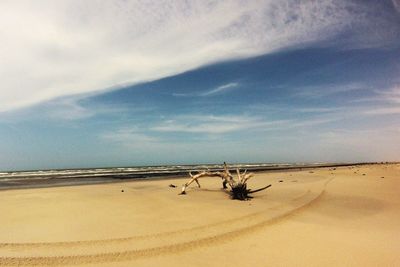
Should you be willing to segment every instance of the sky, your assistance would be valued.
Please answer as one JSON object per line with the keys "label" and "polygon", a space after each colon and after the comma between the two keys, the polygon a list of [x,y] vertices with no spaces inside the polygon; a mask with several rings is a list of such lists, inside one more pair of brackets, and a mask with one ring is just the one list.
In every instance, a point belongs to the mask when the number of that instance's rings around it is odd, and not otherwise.
{"label": "sky", "polygon": [[339,162],[400,161],[400,0],[309,0],[155,1],[63,1],[5,1],[0,1],[0,170],[16,170],[178,164],[236,162]]}

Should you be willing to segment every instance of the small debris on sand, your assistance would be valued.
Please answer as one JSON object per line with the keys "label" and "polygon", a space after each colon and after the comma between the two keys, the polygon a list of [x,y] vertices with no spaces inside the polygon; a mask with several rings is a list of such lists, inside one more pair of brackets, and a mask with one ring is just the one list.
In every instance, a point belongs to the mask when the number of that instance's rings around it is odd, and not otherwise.
{"label": "small debris on sand", "polygon": [[173,184],[170,184],[169,187],[174,188],[178,187],[177,186]]}
{"label": "small debris on sand", "polygon": [[121,192],[124,192],[124,190],[121,190]]}
{"label": "small debris on sand", "polygon": [[279,182],[283,182],[283,180],[279,180]]}
{"label": "small debris on sand", "polygon": [[381,178],[385,178],[383,175]]}
{"label": "small debris on sand", "polygon": [[364,176],[367,174],[362,174]]}

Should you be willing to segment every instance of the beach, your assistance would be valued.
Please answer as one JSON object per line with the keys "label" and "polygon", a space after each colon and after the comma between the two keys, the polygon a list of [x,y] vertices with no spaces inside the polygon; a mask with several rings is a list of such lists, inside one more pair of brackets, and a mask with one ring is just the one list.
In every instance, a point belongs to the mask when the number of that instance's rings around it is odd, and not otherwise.
{"label": "beach", "polygon": [[400,164],[368,164],[364,165],[267,172],[257,172],[248,183],[249,188],[255,189],[271,184],[270,188],[253,194],[254,198],[248,201],[231,200],[218,178],[200,178],[201,189],[194,184],[189,187],[186,195],[179,195],[182,184],[189,180],[180,178],[128,181],[115,183],[7,190],[0,191],[0,266],[214,266],[400,266]]}

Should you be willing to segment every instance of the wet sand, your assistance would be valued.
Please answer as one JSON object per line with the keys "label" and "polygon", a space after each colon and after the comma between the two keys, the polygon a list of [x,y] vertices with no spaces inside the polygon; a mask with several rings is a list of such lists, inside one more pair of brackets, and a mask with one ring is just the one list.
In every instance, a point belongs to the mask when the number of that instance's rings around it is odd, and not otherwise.
{"label": "wet sand", "polygon": [[[175,179],[45,188],[0,191],[0,266],[19,265],[55,266],[59,265],[110,266],[328,266],[400,266],[400,237],[400,165],[391,164],[385,165],[373,165],[266,173],[257,173],[249,182],[250,189],[272,184],[271,188],[254,194],[255,198],[250,201],[230,200],[228,194],[221,189],[221,180],[216,178],[204,178],[199,181],[203,188],[189,187],[185,196],[178,195],[180,187],[186,180]],[[176,184],[178,188],[170,188],[168,184]]]}

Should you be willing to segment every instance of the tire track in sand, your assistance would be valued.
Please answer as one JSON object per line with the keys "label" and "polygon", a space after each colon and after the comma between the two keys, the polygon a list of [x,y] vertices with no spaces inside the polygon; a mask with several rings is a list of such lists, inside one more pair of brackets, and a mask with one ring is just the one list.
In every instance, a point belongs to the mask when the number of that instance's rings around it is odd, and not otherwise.
{"label": "tire track in sand", "polygon": [[[274,217],[264,220],[258,221],[251,225],[223,233],[184,242],[142,249],[136,249],[113,252],[82,255],[52,256],[36,257],[0,257],[0,266],[7,265],[9,266],[34,265],[42,266],[47,265],[70,265],[96,263],[123,261],[139,259],[166,255],[176,253],[180,253],[189,251],[203,247],[208,247],[212,245],[217,245],[226,243],[241,237],[255,232],[265,227],[281,223],[290,218],[293,217],[321,201],[325,193],[325,189],[329,182],[335,178],[331,178],[325,182],[321,191],[314,197],[307,202],[286,212],[279,214]],[[173,235],[182,231],[172,231],[174,232],[163,233],[154,235],[133,237],[117,239],[89,241],[77,241],[72,243],[79,244],[82,242],[117,242],[132,238],[144,238],[161,235]],[[257,217],[262,212],[258,212],[248,216],[253,216]],[[233,220],[223,222],[214,224],[218,225],[229,222]],[[68,242],[57,242],[61,245],[70,243]],[[36,243],[24,243],[22,245],[33,245]],[[7,244],[4,246],[21,245],[21,244]],[[40,243],[48,246],[55,243]],[[206,228],[210,226],[200,226],[195,228]],[[191,228],[185,231],[191,231]],[[233,219],[238,221],[238,218]]]}
{"label": "tire track in sand", "polygon": [[[156,239],[179,235],[195,232],[205,231],[211,228],[215,228],[223,226],[228,226],[245,220],[248,222],[257,218],[263,215],[266,211],[263,210],[227,220],[222,221],[210,224],[197,226],[183,229],[159,233],[118,238],[107,239],[93,240],[64,241],[58,242],[35,242],[13,243],[0,243],[0,249],[26,249],[49,248],[67,248],[80,246],[85,247],[83,246],[103,245],[113,243],[117,243],[128,242],[152,239]],[[309,189],[307,192],[303,193],[296,197],[290,201],[297,201],[311,193]],[[282,205],[275,205],[277,206],[270,207],[270,209],[277,209]]]}

